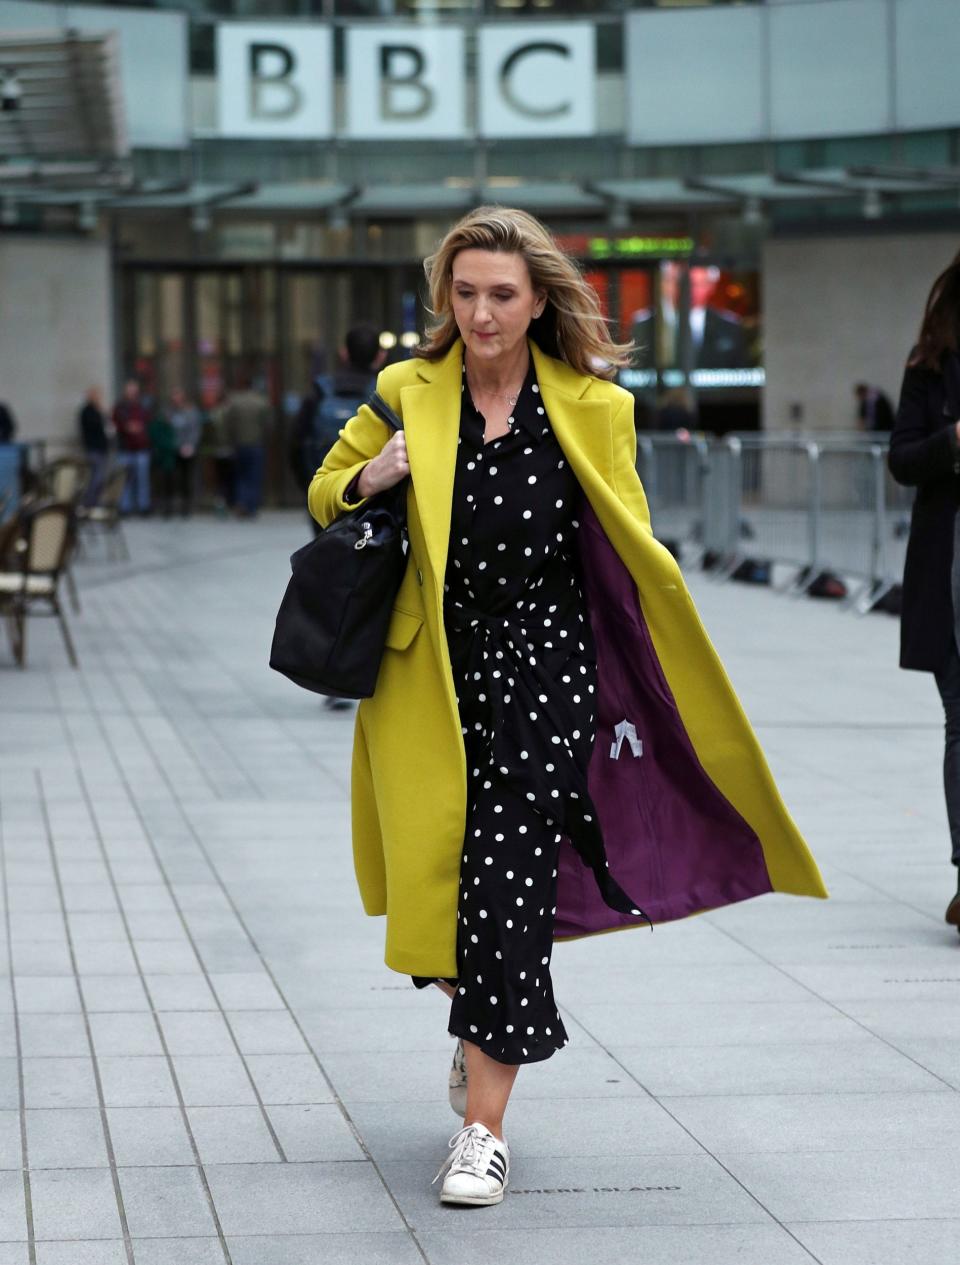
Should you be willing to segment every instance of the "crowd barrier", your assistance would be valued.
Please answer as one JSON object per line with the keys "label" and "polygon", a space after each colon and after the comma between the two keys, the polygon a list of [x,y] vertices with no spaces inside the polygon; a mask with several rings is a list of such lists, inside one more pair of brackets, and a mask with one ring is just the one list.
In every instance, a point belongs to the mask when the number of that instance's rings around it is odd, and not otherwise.
{"label": "crowd barrier", "polygon": [[718,579],[759,578],[793,594],[822,592],[825,575],[839,580],[849,606],[864,612],[883,599],[901,581],[913,492],[894,483],[887,470],[887,438],[838,432],[812,435],[737,434],[718,438],[682,433],[644,433],[638,436],[638,469],[647,494],[655,534],[675,552],[684,564],[702,566]]}

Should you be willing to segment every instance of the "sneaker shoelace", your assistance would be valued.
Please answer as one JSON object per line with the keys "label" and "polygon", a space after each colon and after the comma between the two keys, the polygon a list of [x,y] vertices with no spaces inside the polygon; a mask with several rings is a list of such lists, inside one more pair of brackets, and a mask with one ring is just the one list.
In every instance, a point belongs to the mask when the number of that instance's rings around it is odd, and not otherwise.
{"label": "sneaker shoelace", "polygon": [[433,1180],[433,1185],[443,1176],[454,1168],[467,1171],[478,1177],[486,1177],[490,1154],[497,1143],[492,1134],[475,1124],[471,1124],[461,1130],[450,1139],[448,1145],[451,1152]]}

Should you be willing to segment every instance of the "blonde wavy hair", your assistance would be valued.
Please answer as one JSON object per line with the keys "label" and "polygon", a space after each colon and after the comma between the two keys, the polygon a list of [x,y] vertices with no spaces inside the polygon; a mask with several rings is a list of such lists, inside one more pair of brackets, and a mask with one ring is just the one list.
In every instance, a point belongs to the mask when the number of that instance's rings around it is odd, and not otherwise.
{"label": "blonde wavy hair", "polygon": [[544,311],[530,323],[528,334],[541,350],[586,375],[612,377],[617,368],[630,364],[633,345],[613,342],[601,311],[597,295],[572,260],[562,251],[543,224],[523,210],[487,204],[468,213],[448,231],[436,251],[423,262],[430,293],[432,321],[414,355],[430,360],[442,359],[460,336],[453,312],[451,296],[454,257],[467,248],[520,254],[526,263],[534,290],[547,294]]}

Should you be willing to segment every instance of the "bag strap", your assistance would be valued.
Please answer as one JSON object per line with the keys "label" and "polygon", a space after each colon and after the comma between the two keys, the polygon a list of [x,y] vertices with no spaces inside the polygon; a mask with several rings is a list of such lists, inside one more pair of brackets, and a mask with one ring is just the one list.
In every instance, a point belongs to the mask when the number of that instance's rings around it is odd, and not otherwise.
{"label": "bag strap", "polygon": [[401,418],[375,390],[367,401],[367,405],[376,416],[394,431],[403,431],[403,423]]}

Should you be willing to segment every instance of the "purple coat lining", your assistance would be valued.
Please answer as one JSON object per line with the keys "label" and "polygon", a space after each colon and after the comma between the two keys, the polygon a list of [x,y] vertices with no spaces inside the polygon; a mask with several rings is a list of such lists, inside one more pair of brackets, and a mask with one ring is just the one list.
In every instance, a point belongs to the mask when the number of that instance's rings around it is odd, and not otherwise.
{"label": "purple coat lining", "polygon": [[[579,549],[598,660],[598,709],[597,738],[588,773],[589,787],[602,830],[611,875],[654,922],[669,921],[773,890],[758,836],[714,785],[701,764],[686,731],[652,643],[634,581],[607,538],[592,508],[585,503],[579,535]],[[604,903],[593,875],[565,839],[560,851],[555,939],[638,924],[636,918],[618,913]],[[643,745],[642,757],[635,756],[628,741],[623,741],[618,760],[610,758],[615,726],[625,720],[633,724]]]}

